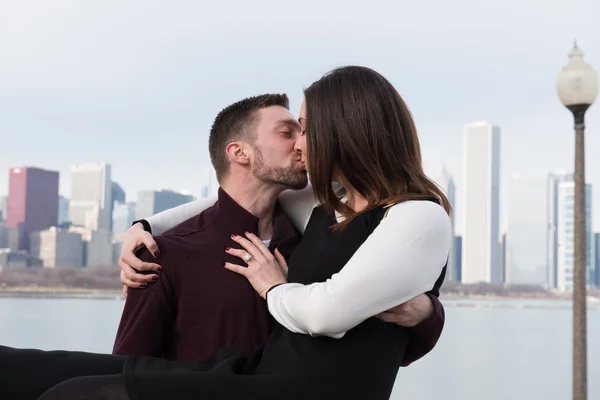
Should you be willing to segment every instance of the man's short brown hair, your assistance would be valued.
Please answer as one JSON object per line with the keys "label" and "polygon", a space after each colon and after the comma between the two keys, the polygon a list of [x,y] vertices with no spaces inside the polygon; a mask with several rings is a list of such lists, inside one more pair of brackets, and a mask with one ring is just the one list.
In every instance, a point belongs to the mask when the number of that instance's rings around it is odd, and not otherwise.
{"label": "man's short brown hair", "polygon": [[209,137],[209,151],[212,164],[216,172],[217,179],[220,183],[224,176],[229,170],[229,161],[225,152],[226,146],[233,141],[240,140],[244,140],[250,142],[254,140],[255,128],[257,120],[256,115],[257,111],[261,109],[273,106],[282,106],[289,110],[289,100],[286,94],[265,94],[257,96],[250,97],[237,102],[225,108],[217,115],[212,126]]}

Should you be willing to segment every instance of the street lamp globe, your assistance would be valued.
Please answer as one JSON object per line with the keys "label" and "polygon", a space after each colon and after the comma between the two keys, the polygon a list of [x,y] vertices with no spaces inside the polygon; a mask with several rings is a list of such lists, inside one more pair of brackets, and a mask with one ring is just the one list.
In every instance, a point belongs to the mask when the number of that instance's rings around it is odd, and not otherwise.
{"label": "street lamp globe", "polygon": [[580,111],[585,111],[596,99],[598,92],[598,74],[593,67],[583,60],[584,54],[575,42],[574,46],[569,55],[570,62],[560,71],[557,81],[557,89],[558,95],[562,103],[573,112]]}

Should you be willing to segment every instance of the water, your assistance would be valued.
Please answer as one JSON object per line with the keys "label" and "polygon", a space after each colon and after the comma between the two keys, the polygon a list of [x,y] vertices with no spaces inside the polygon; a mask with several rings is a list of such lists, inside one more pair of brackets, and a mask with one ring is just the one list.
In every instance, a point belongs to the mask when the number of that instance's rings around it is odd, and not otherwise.
{"label": "water", "polygon": [[[537,300],[525,301],[506,300],[501,301],[445,300],[447,322],[444,332],[436,348],[421,361],[400,370],[392,399],[497,400],[529,399],[552,400],[563,400],[571,397],[571,317],[570,302]],[[96,352],[110,352],[124,302],[116,295],[92,299],[0,298],[0,344],[23,348],[62,349]],[[588,319],[588,399],[600,399],[600,330],[600,304],[590,304]]]}

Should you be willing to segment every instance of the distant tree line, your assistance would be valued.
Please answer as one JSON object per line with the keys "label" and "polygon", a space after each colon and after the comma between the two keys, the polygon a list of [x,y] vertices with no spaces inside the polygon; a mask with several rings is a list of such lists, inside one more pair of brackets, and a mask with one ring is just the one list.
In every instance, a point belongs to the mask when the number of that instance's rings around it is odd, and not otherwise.
{"label": "distant tree line", "polygon": [[0,271],[0,289],[14,287],[39,287],[91,289],[108,290],[120,290],[122,286],[119,279],[120,270],[117,266],[109,265],[101,266],[86,268],[36,268],[8,269]]}
{"label": "distant tree line", "polygon": [[459,295],[482,295],[505,296],[513,296],[517,295],[522,296],[530,296],[534,295],[551,297],[556,295],[555,293],[550,291],[539,285],[513,284],[496,284],[480,282],[481,283],[468,284],[464,284],[460,282],[452,281],[445,281],[440,292],[445,293]]}

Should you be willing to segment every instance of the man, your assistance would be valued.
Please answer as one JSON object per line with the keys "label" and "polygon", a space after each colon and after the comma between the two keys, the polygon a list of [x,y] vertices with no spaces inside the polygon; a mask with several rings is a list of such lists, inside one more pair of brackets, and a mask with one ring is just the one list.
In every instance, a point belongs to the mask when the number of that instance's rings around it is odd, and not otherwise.
{"label": "man", "polygon": [[[273,325],[265,303],[255,292],[245,279],[223,268],[225,262],[239,262],[224,252],[225,247],[239,247],[231,238],[232,234],[242,235],[247,231],[256,234],[269,245],[271,251],[277,248],[287,259],[301,239],[276,200],[279,194],[286,189],[301,189],[307,186],[307,175],[300,161],[300,150],[297,144],[301,133],[299,124],[288,110],[288,100],[286,95],[262,95],[237,102],[219,113],[210,132],[209,151],[220,185],[217,204],[198,215],[191,218],[152,240],[151,234],[139,235],[141,228],[150,231],[150,225],[145,220],[131,228],[120,259],[123,283],[136,288],[129,291],[113,350],[114,354],[155,356],[180,361],[202,361],[219,349],[230,349],[247,354],[265,342]],[[441,333],[444,320],[443,308],[434,294],[420,296],[379,317],[406,326],[413,326],[411,340],[402,365],[407,365],[431,351]],[[144,271],[163,271],[161,276],[136,274],[131,267]],[[137,259],[132,252],[142,243],[146,248]],[[134,241],[141,236],[142,242]]]}

